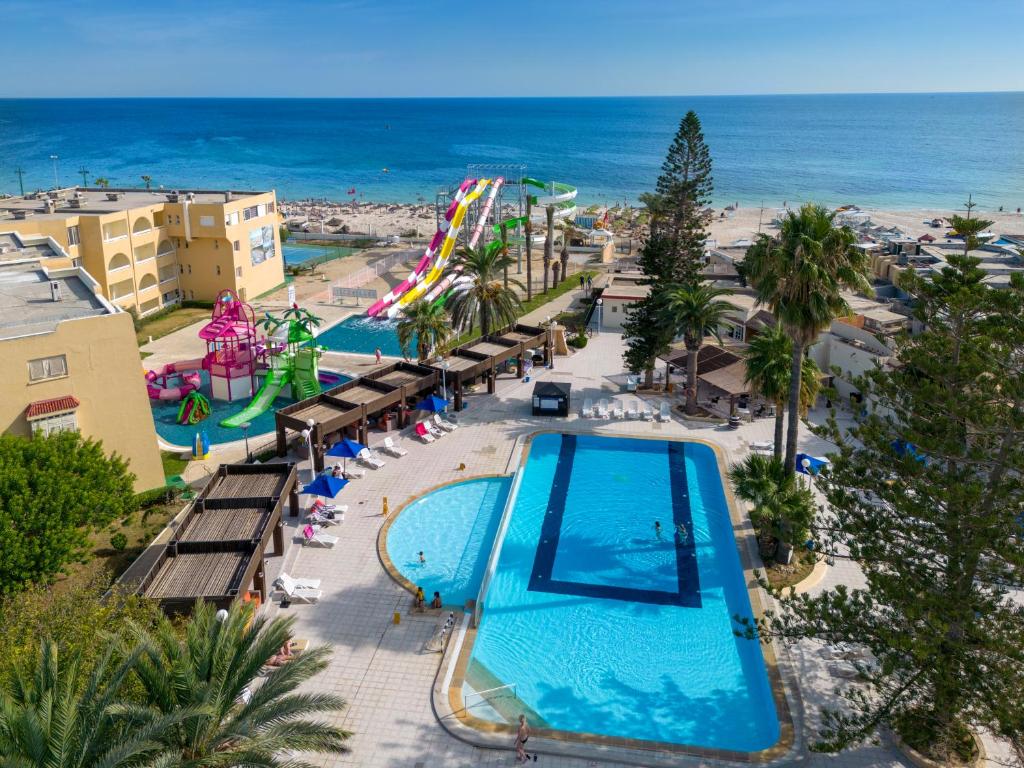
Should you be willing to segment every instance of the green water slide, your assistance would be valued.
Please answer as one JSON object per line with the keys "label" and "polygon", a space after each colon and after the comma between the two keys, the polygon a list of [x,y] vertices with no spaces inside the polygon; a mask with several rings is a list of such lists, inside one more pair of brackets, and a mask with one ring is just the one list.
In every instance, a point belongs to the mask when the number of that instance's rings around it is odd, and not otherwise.
{"label": "green water slide", "polygon": [[[530,195],[530,205],[543,209],[554,206],[555,210],[555,217],[561,219],[571,217],[576,211],[575,200],[578,192],[577,188],[565,183],[555,182],[545,182],[525,176],[521,181],[522,185],[530,186],[544,191],[547,194]],[[544,220],[545,216],[544,211],[535,211],[532,218],[535,222]]]}
{"label": "green water slide", "polygon": [[281,392],[290,382],[292,378],[291,372],[286,369],[270,369],[262,386],[250,403],[240,412],[221,421],[219,426],[236,428],[252,421],[270,407]]}
{"label": "green water slide", "polygon": [[318,373],[318,354],[315,349],[307,347],[300,349],[296,352],[294,366],[293,394],[296,399],[303,400],[319,394],[322,390]]}

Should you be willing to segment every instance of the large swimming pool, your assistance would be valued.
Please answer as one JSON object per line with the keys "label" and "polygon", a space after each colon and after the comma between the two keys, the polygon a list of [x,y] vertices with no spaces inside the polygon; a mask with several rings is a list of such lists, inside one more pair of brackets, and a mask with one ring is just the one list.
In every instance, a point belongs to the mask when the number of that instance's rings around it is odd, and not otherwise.
{"label": "large swimming pool", "polygon": [[285,264],[292,266],[297,265],[313,259],[318,259],[326,257],[335,258],[346,256],[354,252],[358,249],[341,246],[329,246],[282,244],[282,248]]}
{"label": "large swimming pool", "polygon": [[[733,615],[751,616],[751,608],[715,454],[709,447],[696,443],[542,433],[532,441],[494,575],[483,601],[482,614],[463,688],[472,715],[503,722],[524,711],[533,725],[565,731],[736,751],[759,751],[777,743],[780,727],[760,645],[734,636]],[[512,685],[517,699],[505,706],[473,696],[474,691]],[[436,525],[450,531],[448,518],[438,518]]]}
{"label": "large swimming pool", "polygon": [[[317,343],[331,350],[372,355],[376,348],[380,348],[384,356],[402,357],[402,351],[397,336],[397,321],[372,319],[363,315],[354,315],[324,330],[316,338]],[[412,343],[412,350],[415,351],[415,337]]]}
{"label": "large swimming pool", "polygon": [[[439,591],[445,605],[462,608],[468,599],[476,599],[511,483],[510,478],[481,478],[442,487],[416,500],[404,509],[389,528],[386,543],[387,553],[393,564],[406,579],[423,588],[429,600],[434,591]],[[425,562],[420,563],[418,555],[422,550]]]}

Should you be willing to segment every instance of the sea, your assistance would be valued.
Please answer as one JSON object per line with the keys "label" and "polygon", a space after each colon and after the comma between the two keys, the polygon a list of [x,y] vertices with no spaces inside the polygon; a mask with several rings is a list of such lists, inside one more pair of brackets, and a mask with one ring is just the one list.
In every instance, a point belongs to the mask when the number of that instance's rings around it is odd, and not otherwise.
{"label": "sea", "polygon": [[141,175],[149,175],[155,188],[275,189],[281,199],[319,198],[432,203],[438,190],[464,179],[471,164],[499,166],[578,187],[580,201],[599,204],[636,203],[641,193],[651,190],[680,119],[690,108],[699,114],[713,159],[714,203],[775,206],[807,201],[897,209],[961,207],[970,194],[983,210],[1024,207],[1024,92],[1004,93],[605,98],[316,99],[0,99],[0,192],[18,193],[21,168],[25,190],[72,184],[105,176],[113,186],[141,186]]}

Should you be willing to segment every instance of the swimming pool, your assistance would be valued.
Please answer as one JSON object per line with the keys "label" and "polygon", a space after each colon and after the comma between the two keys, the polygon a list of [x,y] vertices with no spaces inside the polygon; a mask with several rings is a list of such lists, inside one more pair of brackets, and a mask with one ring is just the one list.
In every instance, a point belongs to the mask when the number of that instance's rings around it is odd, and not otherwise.
{"label": "swimming pool", "polygon": [[[166,443],[185,448],[191,447],[196,433],[206,430],[211,446],[243,439],[243,430],[239,428],[221,427],[219,421],[240,411],[249,402],[249,398],[229,402],[212,398],[208,373],[204,370],[200,372],[202,380],[201,391],[210,400],[211,412],[207,418],[195,425],[183,425],[176,423],[180,402],[170,401],[150,400],[156,432]],[[275,411],[296,401],[289,397],[278,396],[271,407],[252,420],[247,434],[250,439],[275,430]],[[347,376],[329,371],[320,371],[322,378],[330,377],[331,383],[324,382],[323,386],[334,386],[349,380]]]}
{"label": "swimming pool", "polygon": [[[354,315],[321,332],[317,337],[317,343],[331,350],[367,354],[373,354],[376,348],[380,348],[383,355],[398,357],[403,357],[396,330],[398,322],[389,320],[377,320],[361,315]],[[415,337],[411,349],[415,350]]]}
{"label": "swimming pool", "polygon": [[744,752],[770,748],[780,737],[780,724],[759,643],[734,637],[733,615],[751,616],[751,608],[715,454],[708,446],[696,443],[542,433],[532,441],[495,571],[488,590],[463,687],[465,696],[502,685],[514,686],[516,699],[502,707],[493,700],[469,709],[475,717],[506,722],[524,711],[533,725],[564,731]]}
{"label": "swimming pool", "polygon": [[297,265],[316,258],[329,257],[342,257],[352,254],[358,249],[342,246],[329,246],[282,244],[282,251],[285,263],[289,265]]}
{"label": "swimming pool", "polygon": [[[434,591],[439,591],[445,605],[462,608],[467,600],[476,599],[511,483],[510,477],[476,479],[445,486],[421,497],[403,509],[387,530],[386,551],[392,563],[407,580],[423,588],[429,600]],[[426,561],[420,564],[418,554],[422,550]]]}

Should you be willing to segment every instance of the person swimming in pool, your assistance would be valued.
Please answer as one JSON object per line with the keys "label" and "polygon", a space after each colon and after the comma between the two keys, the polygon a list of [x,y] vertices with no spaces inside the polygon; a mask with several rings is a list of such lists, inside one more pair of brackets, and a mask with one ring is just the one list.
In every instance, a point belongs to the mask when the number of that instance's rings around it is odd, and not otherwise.
{"label": "person swimming in pool", "polygon": [[419,550],[418,555],[418,559],[420,564],[425,564],[425,559],[424,552]]}
{"label": "person swimming in pool", "polygon": [[688,539],[688,531],[686,527],[683,523],[679,523],[676,527],[676,534],[679,544],[685,544]]}
{"label": "person swimming in pool", "polygon": [[656,520],[654,524],[654,528],[657,539],[661,541],[662,535],[662,530],[661,526],[660,521]]}
{"label": "person swimming in pool", "polygon": [[440,595],[438,591],[433,592],[433,598],[430,605],[431,609],[439,609],[442,607],[442,603]]}

